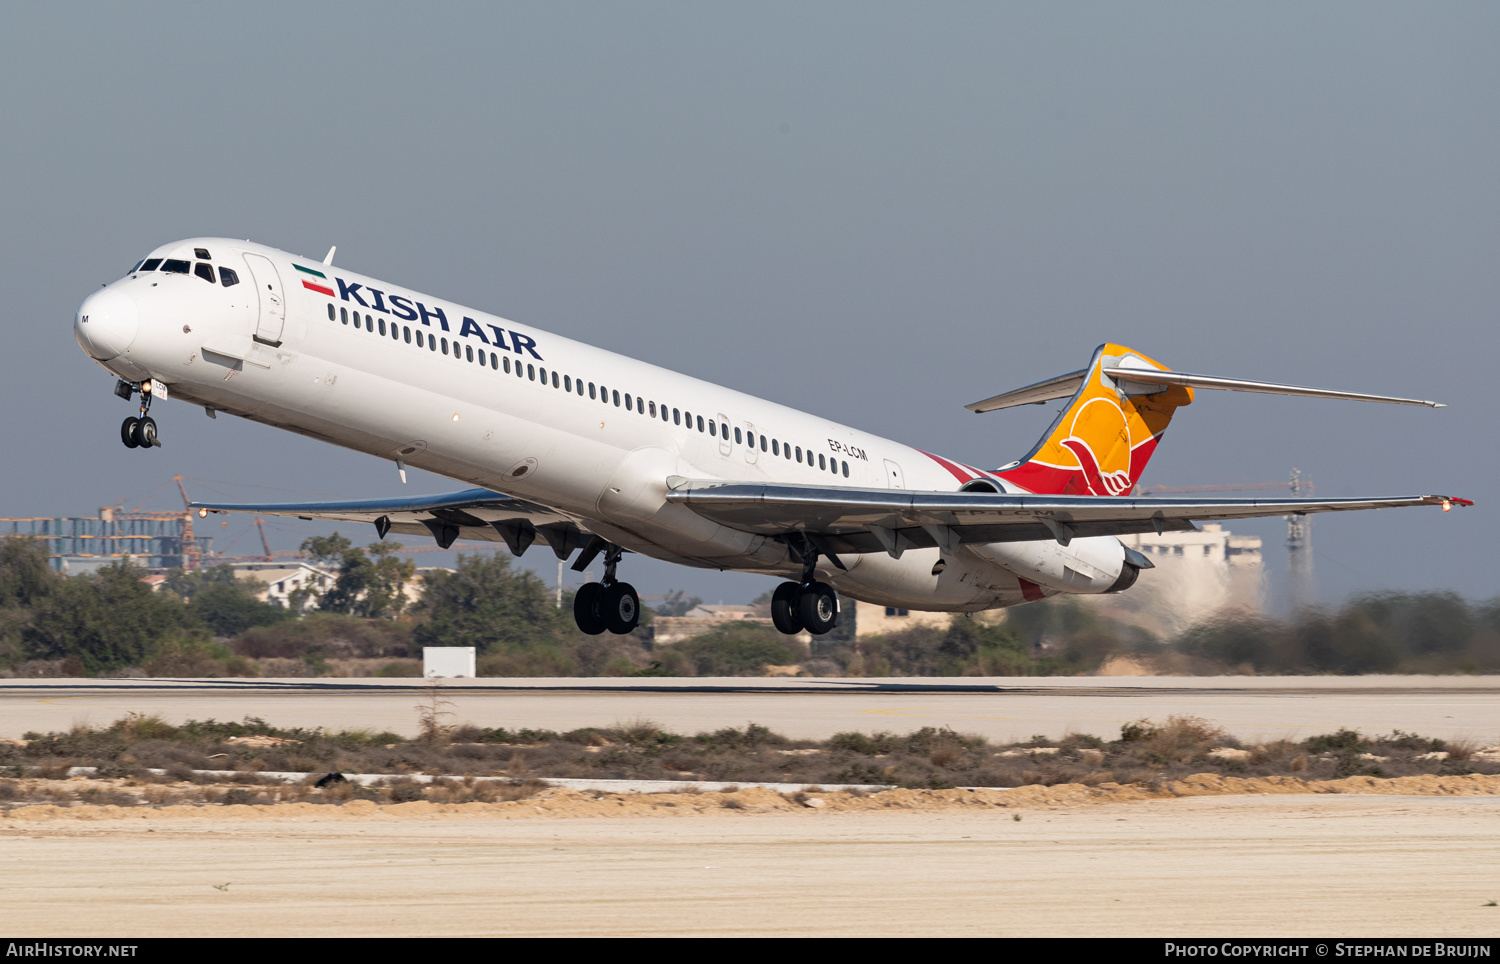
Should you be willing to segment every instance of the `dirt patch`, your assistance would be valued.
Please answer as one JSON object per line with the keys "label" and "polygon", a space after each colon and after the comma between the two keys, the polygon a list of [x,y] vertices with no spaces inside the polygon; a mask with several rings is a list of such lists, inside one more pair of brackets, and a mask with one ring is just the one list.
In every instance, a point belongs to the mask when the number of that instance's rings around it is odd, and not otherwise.
{"label": "dirt patch", "polygon": [[[712,814],[789,812],[813,810],[826,813],[898,811],[921,812],[1046,809],[1202,796],[1351,794],[1429,796],[1500,796],[1500,776],[1480,775],[1442,776],[1424,775],[1390,778],[1359,776],[1327,781],[1309,781],[1291,777],[1238,778],[1206,773],[1156,785],[1066,784],[1000,789],[898,789],[866,794],[809,790],[789,795],[755,787],[732,792],[624,794],[549,788],[522,799],[492,802],[443,803],[424,800],[396,803],[353,800],[340,804],[298,802],[201,805],[32,804],[14,807],[3,814],[3,819],[31,821],[177,820],[185,819],[278,820],[324,820],[480,817],[525,818],[660,817]],[[91,788],[129,792],[109,781],[90,781]]]}

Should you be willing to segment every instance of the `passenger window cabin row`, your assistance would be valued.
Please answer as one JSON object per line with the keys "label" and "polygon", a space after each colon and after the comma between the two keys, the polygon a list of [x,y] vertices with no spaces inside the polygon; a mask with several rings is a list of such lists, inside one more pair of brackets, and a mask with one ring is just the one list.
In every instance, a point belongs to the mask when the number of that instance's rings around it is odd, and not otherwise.
{"label": "passenger window cabin row", "polygon": [[[190,260],[153,258],[141,261],[128,273],[133,274],[160,271],[165,273],[192,274],[212,284],[216,282],[214,266],[204,262],[212,261],[211,256],[207,249],[197,248],[194,255],[201,260],[195,265]],[[218,269],[218,283],[225,287],[230,287],[239,283],[238,273],[233,269],[221,266]]]}
{"label": "passenger window cabin row", "polygon": [[[708,418],[639,397],[559,373],[531,363],[513,362],[509,356],[481,348],[476,352],[473,346],[430,333],[366,314],[330,304],[328,308],[329,320],[397,341],[444,354],[458,360],[510,374],[566,392],[634,412],[726,440],[733,436],[734,444],[745,445],[813,467],[815,454],[810,446],[804,454],[803,448],[722,422],[712,416]],[[817,453],[816,468],[847,478],[851,475],[847,462]]]}

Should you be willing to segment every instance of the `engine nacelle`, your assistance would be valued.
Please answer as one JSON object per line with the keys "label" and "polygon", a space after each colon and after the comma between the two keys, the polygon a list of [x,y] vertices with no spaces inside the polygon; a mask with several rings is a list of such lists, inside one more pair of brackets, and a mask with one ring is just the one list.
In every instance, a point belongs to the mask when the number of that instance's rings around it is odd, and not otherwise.
{"label": "engine nacelle", "polygon": [[1052,540],[994,543],[966,547],[985,560],[1001,567],[1018,577],[1059,592],[1081,594],[1098,594],[1120,592],[1134,584],[1141,569],[1153,567],[1144,555],[1126,548],[1116,537],[1074,538],[1067,547]]}

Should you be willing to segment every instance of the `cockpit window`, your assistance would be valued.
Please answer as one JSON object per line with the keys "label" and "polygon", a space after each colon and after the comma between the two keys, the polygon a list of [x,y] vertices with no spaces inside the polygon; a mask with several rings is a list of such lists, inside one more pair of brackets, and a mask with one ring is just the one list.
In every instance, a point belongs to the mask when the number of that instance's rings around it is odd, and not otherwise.
{"label": "cockpit window", "polygon": [[201,248],[195,248],[195,257],[204,260],[212,260],[210,254],[207,249]]}
{"label": "cockpit window", "polygon": [[145,261],[139,261],[128,273],[133,273],[138,272],[144,262]]}
{"label": "cockpit window", "polygon": [[165,272],[188,274],[190,271],[190,262],[186,260],[168,259],[163,262],[161,270]]}
{"label": "cockpit window", "polygon": [[153,258],[145,260],[139,268],[144,272],[156,271],[162,262],[161,258]]}
{"label": "cockpit window", "polygon": [[232,286],[240,282],[237,273],[234,269],[221,266],[219,269],[221,284],[226,287]]}
{"label": "cockpit window", "polygon": [[194,274],[212,284],[216,282],[212,265],[200,262],[195,265]]}

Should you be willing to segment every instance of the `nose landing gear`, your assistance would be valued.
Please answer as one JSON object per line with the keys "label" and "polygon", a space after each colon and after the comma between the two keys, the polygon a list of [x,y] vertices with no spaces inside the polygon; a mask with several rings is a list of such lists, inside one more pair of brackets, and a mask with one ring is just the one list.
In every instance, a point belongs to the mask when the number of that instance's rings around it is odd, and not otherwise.
{"label": "nose landing gear", "polygon": [[616,581],[616,567],[624,551],[619,546],[609,545],[605,548],[605,570],[602,582],[584,584],[576,594],[574,608],[575,621],[580,631],[590,635],[600,635],[606,630],[617,635],[626,635],[633,631],[639,623],[640,606],[638,593],[630,584]]}
{"label": "nose landing gear", "polygon": [[123,444],[128,448],[144,448],[148,449],[161,446],[155,421],[147,414],[153,397],[149,381],[137,385],[119,380],[116,387],[115,394],[127,400],[138,391],[141,399],[139,415],[126,418],[121,426],[121,436]]}

